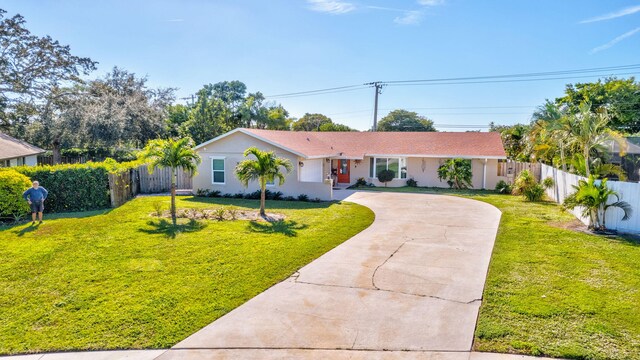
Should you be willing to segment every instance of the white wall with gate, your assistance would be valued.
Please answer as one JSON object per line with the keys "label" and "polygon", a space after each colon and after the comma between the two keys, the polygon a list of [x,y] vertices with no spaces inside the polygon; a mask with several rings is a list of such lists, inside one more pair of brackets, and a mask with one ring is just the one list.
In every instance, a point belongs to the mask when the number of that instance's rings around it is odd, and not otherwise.
{"label": "white wall with gate", "polygon": [[[619,194],[621,200],[628,202],[632,207],[632,216],[627,221],[622,221],[623,214],[622,210],[615,208],[610,208],[606,213],[605,223],[607,228],[629,233],[640,233],[640,183],[613,181],[608,181],[607,186]],[[556,202],[561,204],[567,196],[575,191],[573,186],[578,184],[578,180],[586,178],[573,174],[567,173],[553,167],[542,164],[541,171],[541,178],[551,177],[554,181],[554,187],[547,190],[547,195]],[[589,220],[581,215],[582,209],[576,208],[571,212],[583,223],[588,224]],[[616,200],[612,197],[610,203]]]}

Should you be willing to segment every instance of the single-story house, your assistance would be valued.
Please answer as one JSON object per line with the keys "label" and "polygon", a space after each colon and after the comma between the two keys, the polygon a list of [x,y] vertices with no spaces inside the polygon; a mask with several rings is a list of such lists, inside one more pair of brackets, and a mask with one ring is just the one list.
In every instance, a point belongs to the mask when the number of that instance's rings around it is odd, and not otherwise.
{"label": "single-story house", "polygon": [[37,156],[40,154],[45,153],[45,150],[12,137],[3,133],[0,133],[0,167],[9,167],[25,165],[32,166],[37,165]]}
{"label": "single-story house", "polygon": [[472,181],[474,189],[493,189],[498,181],[508,179],[498,175],[498,162],[506,160],[506,156],[499,133],[463,132],[297,132],[238,128],[196,146],[196,150],[203,160],[193,181],[193,190],[208,189],[230,194],[249,192],[259,189],[257,182],[245,189],[237,179],[234,170],[237,164],[244,159],[243,152],[248,148],[254,146],[267,151],[274,151],[279,157],[288,158],[295,167],[283,185],[273,184],[267,186],[272,191],[280,191],[286,196],[296,196],[303,194],[323,200],[331,200],[333,186],[343,187],[353,184],[360,178],[377,186],[385,186],[377,180],[377,172],[386,169],[393,170],[397,177],[386,186],[405,186],[407,179],[417,180],[419,186],[448,187],[447,182],[438,180],[437,169],[446,160],[452,158],[462,158],[471,160],[473,174]]}

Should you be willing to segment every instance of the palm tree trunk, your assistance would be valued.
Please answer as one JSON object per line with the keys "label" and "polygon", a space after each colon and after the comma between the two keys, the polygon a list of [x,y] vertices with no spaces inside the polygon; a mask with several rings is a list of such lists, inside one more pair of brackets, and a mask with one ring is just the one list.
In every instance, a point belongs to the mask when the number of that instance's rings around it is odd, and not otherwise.
{"label": "palm tree trunk", "polygon": [[584,156],[585,164],[585,170],[586,176],[587,178],[590,176],[590,172],[589,153],[589,146],[585,144]]}
{"label": "palm tree trunk", "polygon": [[266,183],[265,181],[261,179],[261,188],[260,207],[260,215],[263,217],[267,216],[266,215],[265,211],[266,193]]}
{"label": "palm tree trunk", "polygon": [[176,215],[176,207],[175,203],[176,191],[176,173],[175,168],[172,167],[171,170],[171,216],[173,225],[176,226],[177,222]]}
{"label": "palm tree trunk", "polygon": [[564,146],[562,142],[560,144],[560,152],[562,167],[562,169],[565,173],[567,171],[566,169],[566,165],[564,151]]}

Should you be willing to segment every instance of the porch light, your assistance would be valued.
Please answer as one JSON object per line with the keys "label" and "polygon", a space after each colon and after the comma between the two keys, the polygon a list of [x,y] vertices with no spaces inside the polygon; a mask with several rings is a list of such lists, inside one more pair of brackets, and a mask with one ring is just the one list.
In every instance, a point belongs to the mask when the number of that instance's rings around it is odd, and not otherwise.
{"label": "porch light", "polygon": [[300,166],[298,167],[304,167],[304,162],[300,161],[299,161],[298,165]]}

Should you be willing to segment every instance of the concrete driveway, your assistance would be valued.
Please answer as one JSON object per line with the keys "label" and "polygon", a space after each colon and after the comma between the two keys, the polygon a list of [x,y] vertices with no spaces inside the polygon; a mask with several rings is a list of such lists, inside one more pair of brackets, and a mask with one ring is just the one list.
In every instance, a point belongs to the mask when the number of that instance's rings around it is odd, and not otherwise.
{"label": "concrete driveway", "polygon": [[162,355],[159,359],[238,358],[273,359],[280,358],[310,358],[389,359],[404,358],[469,360],[475,326],[492,249],[501,214],[499,210],[489,204],[462,198],[434,195],[373,192],[357,192],[345,199],[367,206],[375,212],[376,218],[371,226],[303,268],[292,277],[272,287],[186,339]]}

